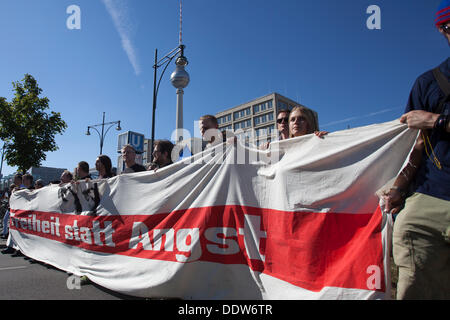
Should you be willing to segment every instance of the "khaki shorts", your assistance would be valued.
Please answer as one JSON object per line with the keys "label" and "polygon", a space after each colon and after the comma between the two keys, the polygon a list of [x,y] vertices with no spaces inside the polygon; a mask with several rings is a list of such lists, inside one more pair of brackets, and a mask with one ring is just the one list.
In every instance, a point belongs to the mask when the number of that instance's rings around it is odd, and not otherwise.
{"label": "khaki shorts", "polygon": [[399,268],[399,273],[397,287],[397,299],[450,299],[450,245],[448,241],[450,226],[450,201],[443,200],[416,192],[406,200],[404,209],[398,215],[394,224],[393,239],[393,250],[394,262]]}

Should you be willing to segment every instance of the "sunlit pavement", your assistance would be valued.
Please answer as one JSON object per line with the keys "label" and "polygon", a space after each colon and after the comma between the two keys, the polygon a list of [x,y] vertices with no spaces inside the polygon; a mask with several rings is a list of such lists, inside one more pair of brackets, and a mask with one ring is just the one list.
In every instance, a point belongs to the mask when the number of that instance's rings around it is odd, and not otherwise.
{"label": "sunlit pavement", "polygon": [[[14,257],[10,254],[0,254],[0,300],[111,300],[138,299],[136,298],[122,295],[101,287],[95,284],[91,283],[84,285],[78,285],[77,281],[71,281],[70,275],[49,265],[28,258],[24,256],[18,257]],[[6,241],[0,238],[0,250],[6,249]]]}

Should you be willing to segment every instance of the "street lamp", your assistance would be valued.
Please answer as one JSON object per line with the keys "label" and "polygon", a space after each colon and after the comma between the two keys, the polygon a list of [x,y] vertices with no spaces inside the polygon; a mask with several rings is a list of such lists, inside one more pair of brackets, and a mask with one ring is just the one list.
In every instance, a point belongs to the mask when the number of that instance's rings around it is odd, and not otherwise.
{"label": "street lamp", "polygon": [[5,149],[7,145],[7,142],[4,142],[2,149],[1,161],[0,166],[0,180],[2,177],[2,170],[4,157]]}
{"label": "street lamp", "polygon": [[[181,55],[176,60],[176,69],[171,77],[172,84],[177,88],[177,94],[178,98],[177,103],[177,118],[176,125],[178,130],[180,125],[182,128],[182,96],[183,92],[182,88],[186,87],[189,82],[189,76],[183,67],[189,63],[184,55],[184,50],[185,46],[180,43],[179,45],[159,60],[158,59],[158,49],[155,50],[155,62],[153,66],[154,70],[153,104],[152,115],[152,125],[150,157],[151,161],[153,160],[153,155],[155,128],[155,113],[157,96],[161,80],[170,62],[179,54]],[[164,66],[164,68],[157,83],[157,69]]]}
{"label": "street lamp", "polygon": [[[110,122],[105,123],[105,112],[103,112],[103,120],[101,124],[91,125],[87,127],[87,130],[86,135],[90,135],[90,129],[91,129],[95,130],[98,134],[100,138],[100,156],[102,153],[104,139],[106,135],[110,128],[117,124],[116,130],[120,131],[122,129],[120,126],[120,121],[116,121]],[[95,128],[101,126],[102,127],[101,132]],[[103,127],[108,126],[108,125],[110,126],[106,129],[106,132]]]}

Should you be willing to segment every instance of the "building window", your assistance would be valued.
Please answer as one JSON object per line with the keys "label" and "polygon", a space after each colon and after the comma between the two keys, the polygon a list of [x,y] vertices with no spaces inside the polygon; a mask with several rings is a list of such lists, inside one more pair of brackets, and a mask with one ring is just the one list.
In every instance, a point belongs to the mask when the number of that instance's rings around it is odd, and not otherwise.
{"label": "building window", "polygon": [[227,114],[229,115],[225,115],[217,119],[218,121],[219,126],[221,124],[223,124],[229,122],[231,122],[231,114]]}
{"label": "building window", "polygon": [[242,121],[234,124],[234,129],[235,131],[239,129],[244,129],[250,127],[251,127],[251,119],[247,119],[249,120]]}
{"label": "building window", "polygon": [[232,125],[230,124],[230,125],[225,126],[218,128],[222,131],[229,130],[232,130]]}
{"label": "building window", "polygon": [[234,120],[236,120],[246,116],[249,116],[251,114],[251,110],[249,106],[248,108],[244,109],[243,109],[239,111],[234,112],[233,116],[234,118]]}
{"label": "building window", "polygon": [[256,129],[255,132],[256,137],[265,136],[270,136],[274,131],[274,125],[269,125],[271,126],[268,126]]}
{"label": "building window", "polygon": [[265,122],[273,121],[274,119],[273,112],[269,113],[255,117],[254,118],[254,125],[256,126],[260,124],[267,123]]}
{"label": "building window", "polygon": [[271,100],[264,102],[253,106],[253,112],[254,114],[265,111],[271,109],[272,109],[273,105],[272,100]]}
{"label": "building window", "polygon": [[288,104],[285,103],[279,100],[278,101],[278,110],[282,110],[289,109],[289,108]]}

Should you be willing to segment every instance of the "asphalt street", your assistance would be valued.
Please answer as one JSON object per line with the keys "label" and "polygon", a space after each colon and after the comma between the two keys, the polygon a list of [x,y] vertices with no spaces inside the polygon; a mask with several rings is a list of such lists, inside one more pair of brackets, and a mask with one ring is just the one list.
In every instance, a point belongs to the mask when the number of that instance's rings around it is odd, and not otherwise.
{"label": "asphalt street", "polygon": [[[68,279],[70,275],[49,265],[36,261],[32,260],[27,257],[14,257],[10,254],[0,254],[0,300],[132,300],[137,298],[124,295],[117,293],[92,283],[84,285],[78,286],[76,280]],[[0,250],[6,249],[5,240],[0,240]]]}

